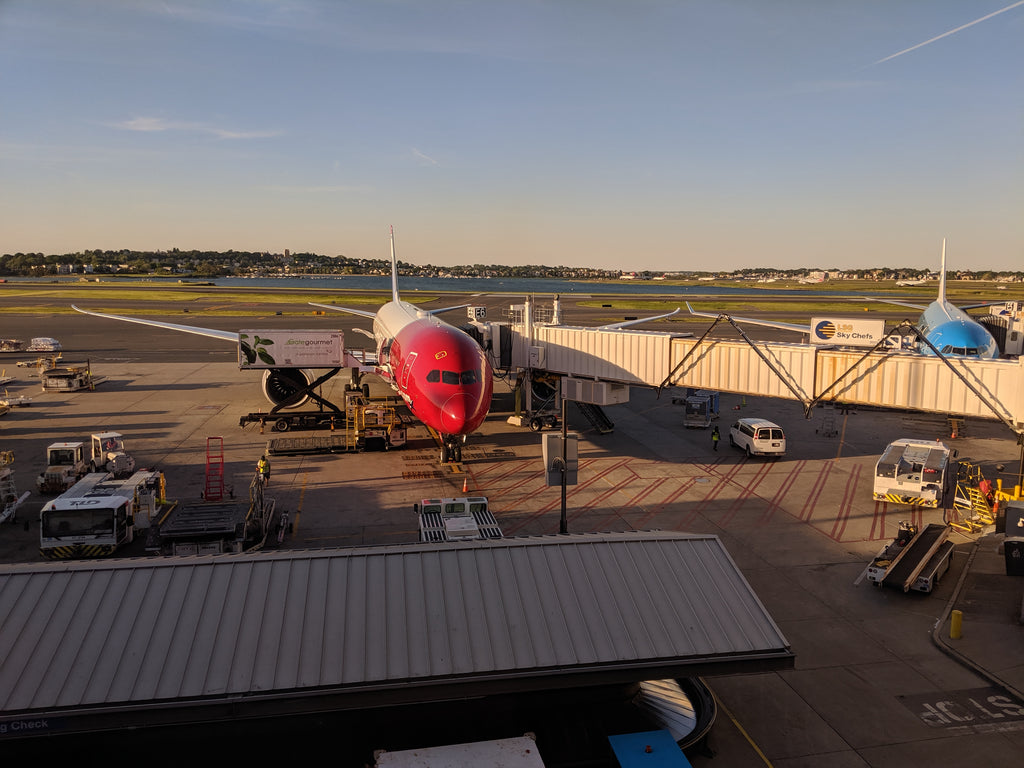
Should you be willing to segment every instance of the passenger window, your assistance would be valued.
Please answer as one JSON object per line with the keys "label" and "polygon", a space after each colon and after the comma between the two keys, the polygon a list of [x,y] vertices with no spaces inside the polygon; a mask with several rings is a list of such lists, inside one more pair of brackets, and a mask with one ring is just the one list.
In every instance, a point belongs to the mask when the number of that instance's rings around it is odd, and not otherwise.
{"label": "passenger window", "polygon": [[426,377],[426,381],[429,383],[436,383],[440,381],[440,371],[436,369],[429,372]]}
{"label": "passenger window", "polygon": [[944,354],[949,354],[952,350],[952,349],[951,345],[946,345],[942,347],[941,352]]}

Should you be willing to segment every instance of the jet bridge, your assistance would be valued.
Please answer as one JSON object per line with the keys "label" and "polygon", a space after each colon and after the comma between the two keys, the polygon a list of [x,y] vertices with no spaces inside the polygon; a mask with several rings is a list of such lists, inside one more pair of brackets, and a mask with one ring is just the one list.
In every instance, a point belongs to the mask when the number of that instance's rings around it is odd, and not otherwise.
{"label": "jet bridge", "polygon": [[[752,340],[738,327],[742,339],[728,340],[661,331],[592,328],[531,322],[527,311],[522,322],[512,324],[511,367],[526,371],[532,376],[541,373],[560,377],[565,398],[603,405],[626,401],[621,389],[636,386],[655,388],[681,386],[801,401],[808,415],[819,402],[837,402],[997,419],[1018,434],[1024,433],[1024,361],[1020,359],[985,359],[932,356],[886,348],[886,338],[870,350]],[[908,321],[892,329],[887,336],[914,334],[916,330]]]}

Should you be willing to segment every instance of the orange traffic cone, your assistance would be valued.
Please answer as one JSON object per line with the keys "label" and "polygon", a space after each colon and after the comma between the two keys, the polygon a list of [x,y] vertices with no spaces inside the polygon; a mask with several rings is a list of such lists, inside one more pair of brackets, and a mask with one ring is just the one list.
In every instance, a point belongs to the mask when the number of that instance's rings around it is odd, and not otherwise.
{"label": "orange traffic cone", "polygon": [[462,493],[468,493],[468,476],[463,478],[465,479],[464,480],[462,488]]}

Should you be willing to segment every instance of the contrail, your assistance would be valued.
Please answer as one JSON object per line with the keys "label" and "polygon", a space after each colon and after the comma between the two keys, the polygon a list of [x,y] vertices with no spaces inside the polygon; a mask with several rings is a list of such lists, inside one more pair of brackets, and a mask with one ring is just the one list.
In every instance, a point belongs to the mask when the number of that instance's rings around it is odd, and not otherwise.
{"label": "contrail", "polygon": [[904,54],[915,50],[989,19],[993,17],[1020,6],[1024,5],[1024,0],[1019,1],[1001,9],[975,20],[960,26],[923,42],[901,51],[879,60],[874,63],[879,64],[888,61]]}

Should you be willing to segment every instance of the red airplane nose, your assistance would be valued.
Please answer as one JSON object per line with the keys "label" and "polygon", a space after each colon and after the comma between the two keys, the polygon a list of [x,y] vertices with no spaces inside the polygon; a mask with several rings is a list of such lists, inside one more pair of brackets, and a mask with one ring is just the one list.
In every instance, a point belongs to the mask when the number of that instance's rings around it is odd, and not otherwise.
{"label": "red airplane nose", "polygon": [[469,400],[465,395],[459,394],[449,398],[443,405],[441,415],[444,431],[450,434],[462,434],[466,431],[467,415],[470,411]]}

